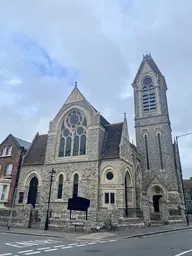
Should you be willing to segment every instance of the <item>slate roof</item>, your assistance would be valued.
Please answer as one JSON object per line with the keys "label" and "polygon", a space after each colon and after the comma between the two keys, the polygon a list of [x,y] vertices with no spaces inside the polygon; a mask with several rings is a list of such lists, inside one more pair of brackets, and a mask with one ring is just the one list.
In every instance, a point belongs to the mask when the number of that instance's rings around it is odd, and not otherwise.
{"label": "slate roof", "polygon": [[187,189],[192,189],[192,180],[190,179],[185,179],[183,180],[184,184],[184,188]]}
{"label": "slate roof", "polygon": [[26,148],[24,149],[29,149],[29,148],[31,144],[32,143],[30,143],[26,141],[21,139],[14,136],[15,139],[20,146]]}
{"label": "slate roof", "polygon": [[161,72],[155,62],[151,56],[152,55],[146,55],[148,56],[144,56],[140,66],[138,70],[134,80],[133,83],[135,83],[138,78],[139,74],[140,74],[145,63],[147,62],[148,64],[154,72],[154,73],[158,75],[163,76]]}
{"label": "slate roof", "polygon": [[101,158],[103,159],[110,158],[114,158],[119,156],[119,146],[121,138],[122,130],[123,126],[123,122],[121,123],[105,125],[106,130],[104,139],[102,151]]}
{"label": "slate roof", "polygon": [[43,165],[45,160],[45,156],[47,143],[48,134],[42,135],[37,134],[29,150],[24,158],[23,165]]}

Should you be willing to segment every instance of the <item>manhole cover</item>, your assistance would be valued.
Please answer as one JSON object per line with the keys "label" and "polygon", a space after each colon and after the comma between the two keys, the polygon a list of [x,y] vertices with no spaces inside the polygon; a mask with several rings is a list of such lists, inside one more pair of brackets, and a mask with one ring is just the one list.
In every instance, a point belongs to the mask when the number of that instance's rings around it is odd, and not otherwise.
{"label": "manhole cover", "polygon": [[85,250],[85,252],[97,253],[102,251],[100,250]]}

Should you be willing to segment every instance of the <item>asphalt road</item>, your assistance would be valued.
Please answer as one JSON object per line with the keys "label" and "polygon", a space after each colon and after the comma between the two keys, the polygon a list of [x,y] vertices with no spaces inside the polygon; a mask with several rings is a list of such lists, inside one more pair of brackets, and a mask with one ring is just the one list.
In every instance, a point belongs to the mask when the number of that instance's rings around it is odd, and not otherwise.
{"label": "asphalt road", "polygon": [[90,256],[94,255],[103,256],[151,256],[182,256],[180,255],[192,256],[192,230],[186,230],[184,231],[174,232],[157,235],[128,239],[114,239],[108,238],[95,241],[89,241],[85,242],[81,241],[72,241],[65,239],[48,238],[44,237],[31,236],[17,235],[9,233],[0,233],[0,256],[29,256],[33,255],[46,256],[64,256],[62,255],[71,256],[83,256],[85,255]]}

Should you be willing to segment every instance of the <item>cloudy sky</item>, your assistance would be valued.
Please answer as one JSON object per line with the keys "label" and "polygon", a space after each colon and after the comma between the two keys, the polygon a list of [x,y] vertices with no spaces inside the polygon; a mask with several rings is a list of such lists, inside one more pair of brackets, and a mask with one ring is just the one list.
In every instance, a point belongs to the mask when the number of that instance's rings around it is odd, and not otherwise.
{"label": "cloudy sky", "polygon": [[[0,107],[1,127],[0,138],[1,142],[10,133],[18,137],[31,141],[37,131],[41,133],[47,133],[49,121],[52,120],[73,88],[77,79],[79,88],[92,105],[99,111],[111,122],[121,122],[126,111],[129,124],[130,137],[134,140],[133,105],[133,93],[131,85],[141,61],[143,52],[149,51],[166,78],[169,90],[168,95],[170,116],[172,124],[173,136],[192,132],[192,122],[191,118],[192,100],[191,64],[192,56],[192,0],[163,0],[159,1],[149,0],[32,0],[0,0]],[[179,138],[184,177],[192,177],[192,136]]]}

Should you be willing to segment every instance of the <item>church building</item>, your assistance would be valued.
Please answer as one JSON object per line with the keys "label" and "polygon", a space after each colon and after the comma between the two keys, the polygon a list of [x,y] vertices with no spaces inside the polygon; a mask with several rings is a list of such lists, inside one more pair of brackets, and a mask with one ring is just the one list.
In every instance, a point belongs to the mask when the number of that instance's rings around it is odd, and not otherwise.
{"label": "church building", "polygon": [[[43,227],[46,219],[49,198],[51,170],[53,175],[50,198],[49,219],[49,228],[60,230],[69,230],[75,222],[81,222],[87,230],[98,226],[103,227],[110,223],[116,226],[123,226],[135,224],[149,224],[155,220],[166,222],[170,222],[174,220],[182,221],[184,204],[183,197],[182,177],[179,162],[178,145],[173,142],[166,95],[167,87],[165,78],[155,63],[150,54],[145,54],[132,85],[134,92],[136,147],[129,140],[128,126],[126,116],[118,123],[113,124],[106,120],[87,100],[76,86],[55,117],[49,124],[48,134],[36,134],[24,159],[22,164],[17,192],[17,196],[15,208],[20,214],[20,222],[24,226],[38,226]],[[87,216],[83,208],[87,206]]]}

